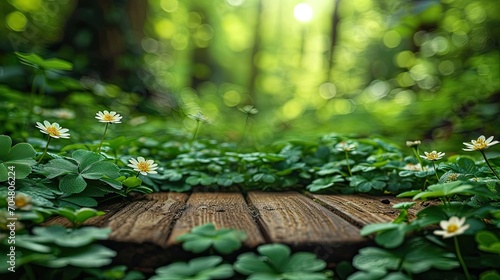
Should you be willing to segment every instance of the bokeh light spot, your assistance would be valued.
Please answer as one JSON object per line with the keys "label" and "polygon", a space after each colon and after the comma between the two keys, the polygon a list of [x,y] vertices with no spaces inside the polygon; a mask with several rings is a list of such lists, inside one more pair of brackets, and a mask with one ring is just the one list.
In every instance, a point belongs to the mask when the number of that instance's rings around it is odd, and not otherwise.
{"label": "bokeh light spot", "polygon": [[327,100],[332,98],[336,95],[337,91],[337,90],[336,86],[332,83],[323,83],[319,88],[319,93],[321,97]]}
{"label": "bokeh light spot", "polygon": [[6,17],[6,25],[11,29],[18,32],[23,31],[26,27],[28,21],[26,17],[23,13],[16,11],[9,13]]}
{"label": "bokeh light spot", "polygon": [[177,0],[161,0],[160,2],[160,6],[164,11],[169,12],[173,12],[177,9],[178,5],[178,4]]}
{"label": "bokeh light spot", "polygon": [[223,95],[223,100],[226,105],[230,107],[233,107],[239,105],[241,101],[241,97],[240,93],[235,90],[228,90],[230,91],[226,91]]}
{"label": "bokeh light spot", "polygon": [[401,35],[396,31],[393,30],[389,31],[384,34],[383,41],[384,45],[388,47],[389,48],[394,48],[400,45],[401,41]]}
{"label": "bokeh light spot", "polygon": [[305,3],[300,3],[296,5],[294,9],[294,16],[298,21],[303,22],[308,22],[312,19],[313,15],[313,11],[310,5],[309,5]]}
{"label": "bokeh light spot", "polygon": [[286,119],[294,119],[301,115],[304,109],[304,105],[301,101],[293,99],[284,104],[281,110],[283,115]]}

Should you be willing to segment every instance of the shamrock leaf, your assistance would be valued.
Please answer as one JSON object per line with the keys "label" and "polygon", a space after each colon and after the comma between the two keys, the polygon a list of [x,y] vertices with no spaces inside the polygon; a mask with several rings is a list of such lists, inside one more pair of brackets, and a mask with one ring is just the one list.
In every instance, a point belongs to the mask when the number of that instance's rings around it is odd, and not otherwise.
{"label": "shamrock leaf", "polygon": [[[32,170],[31,166],[35,165],[36,161],[33,159],[37,153],[30,144],[26,143],[19,143],[11,147],[12,141],[10,137],[5,135],[0,135],[0,182],[7,181],[9,177],[14,177],[17,179],[21,179],[25,178],[30,174]],[[9,176],[9,172],[16,175]]]}
{"label": "shamrock leaf", "polygon": [[191,252],[198,253],[205,251],[212,246],[217,251],[222,254],[229,254],[241,247],[242,243],[246,238],[246,234],[241,231],[225,228],[216,230],[214,224],[209,223],[204,225],[193,228],[190,233],[185,234],[178,237],[177,240],[183,242],[183,249]]}
{"label": "shamrock leaf", "polygon": [[234,272],[230,264],[220,264],[223,259],[219,256],[209,256],[207,257],[201,257],[190,260],[188,263],[180,262],[176,262],[166,266],[156,269],[156,275],[149,279],[153,280],[199,280],[222,279],[228,279],[233,276]]}
{"label": "shamrock leaf", "polygon": [[317,259],[315,254],[306,252],[299,252],[292,255],[289,247],[282,244],[266,244],[258,247],[257,250],[260,254],[260,256],[253,253],[245,253],[239,256],[233,268],[241,274],[250,275],[247,279],[262,280],[297,280],[301,279],[318,280],[328,279],[327,274],[320,272],[326,268],[326,264],[323,260]]}

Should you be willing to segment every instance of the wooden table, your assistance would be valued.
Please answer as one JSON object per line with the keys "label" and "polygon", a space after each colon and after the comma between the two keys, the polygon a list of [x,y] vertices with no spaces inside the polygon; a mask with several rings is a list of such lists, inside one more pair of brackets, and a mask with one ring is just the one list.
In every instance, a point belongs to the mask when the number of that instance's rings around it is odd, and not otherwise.
{"label": "wooden table", "polygon": [[[150,271],[159,266],[167,264],[173,260],[184,260],[194,257],[189,252],[185,252],[176,240],[178,236],[188,232],[194,227],[207,223],[214,223],[217,228],[232,228],[245,231],[248,237],[241,249],[228,258],[234,257],[244,251],[249,251],[263,243],[286,243],[294,250],[314,252],[320,258],[333,262],[351,259],[357,252],[359,248],[369,245],[372,241],[359,235],[360,228],[366,224],[392,221],[399,214],[399,210],[392,208],[394,204],[410,200],[391,197],[375,197],[363,195],[328,195],[302,194],[298,192],[268,192],[254,191],[244,195],[238,192],[208,192],[180,193],[166,192],[139,196],[100,207],[106,214],[89,220],[83,224],[111,228],[112,232],[108,241],[103,243],[118,252],[116,259],[117,264],[124,264],[146,271]],[[57,224],[70,225],[66,218],[58,217],[48,220],[44,225]],[[419,210],[420,206],[410,209],[410,219]]]}

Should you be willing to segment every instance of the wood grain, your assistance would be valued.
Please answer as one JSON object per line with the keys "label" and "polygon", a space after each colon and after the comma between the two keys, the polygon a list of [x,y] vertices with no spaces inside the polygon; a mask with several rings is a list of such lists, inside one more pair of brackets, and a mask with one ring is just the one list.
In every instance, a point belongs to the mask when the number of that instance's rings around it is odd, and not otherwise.
{"label": "wood grain", "polygon": [[257,219],[270,242],[277,242],[286,243],[295,246],[302,246],[316,244],[326,244],[338,246],[342,246],[346,244],[363,242],[365,240],[359,236],[359,229],[320,205],[305,196],[295,192],[282,192],[278,193],[260,192],[250,192],[248,195],[248,202],[258,211],[259,215]]}
{"label": "wood grain", "polygon": [[[399,210],[392,207],[396,204],[402,202],[409,202],[413,200],[409,199],[404,199],[387,196],[381,196],[377,197],[373,196],[357,195],[324,195],[310,194],[311,197],[333,212],[354,224],[360,227],[374,223],[383,223],[393,221],[399,214]],[[416,205],[409,210],[409,218],[414,219],[417,211],[424,207],[420,205]]]}
{"label": "wood grain", "polygon": [[265,242],[264,239],[252,217],[251,212],[245,201],[244,197],[239,193],[218,193],[198,192],[191,195],[187,203],[182,215],[177,221],[170,237],[167,242],[168,245],[173,245],[179,243],[175,240],[178,236],[188,232],[194,227],[213,222],[216,228],[231,228],[245,231],[247,235],[247,239],[244,244],[249,247],[254,247]]}

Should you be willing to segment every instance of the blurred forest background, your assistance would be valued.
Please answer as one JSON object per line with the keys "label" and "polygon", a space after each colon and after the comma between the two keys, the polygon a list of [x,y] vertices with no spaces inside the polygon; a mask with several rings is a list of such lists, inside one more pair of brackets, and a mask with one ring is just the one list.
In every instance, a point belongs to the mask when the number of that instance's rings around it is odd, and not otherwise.
{"label": "blurred forest background", "polygon": [[[73,129],[72,139],[86,140],[88,130],[78,132],[73,126],[95,123],[94,115],[97,110],[114,110],[122,114],[127,125],[135,126],[140,133],[155,135],[171,128],[192,131],[198,121],[209,121],[200,128],[200,136],[232,141],[248,136],[254,144],[294,138],[310,139],[332,132],[365,136],[382,135],[404,146],[404,140],[429,140],[431,147],[454,151],[461,150],[462,143],[483,134],[499,138],[500,102],[500,2],[496,0],[355,0],[148,0],[101,0],[97,1],[57,0],[8,0],[0,2],[0,15],[4,23],[0,28],[0,134],[15,135],[18,139],[29,136],[20,132],[22,111],[34,81],[45,88],[44,98],[36,108],[41,117]],[[36,53],[45,58],[60,58],[73,63],[73,71],[47,73],[47,81],[41,84],[34,71],[19,63],[14,51]],[[245,105],[255,106],[259,113],[247,117],[241,112]],[[128,133],[124,125],[122,133]]]}

